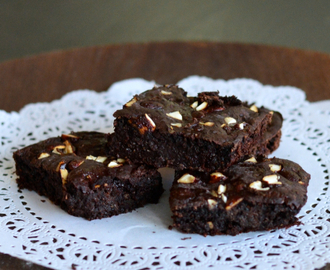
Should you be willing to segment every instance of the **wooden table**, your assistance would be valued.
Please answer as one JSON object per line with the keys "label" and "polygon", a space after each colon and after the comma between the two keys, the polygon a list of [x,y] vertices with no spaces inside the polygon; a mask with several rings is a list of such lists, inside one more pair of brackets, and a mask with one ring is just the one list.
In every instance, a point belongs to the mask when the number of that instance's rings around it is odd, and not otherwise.
{"label": "wooden table", "polygon": [[[187,42],[163,42],[159,43],[131,44],[84,48],[67,51],[59,51],[11,61],[0,64],[0,109],[8,111],[18,111],[26,104],[34,102],[46,102],[60,98],[63,94],[76,89],[93,89],[97,91],[102,91],[108,88],[112,83],[126,78],[139,77],[149,80],[155,80],[158,84],[175,83],[181,79],[190,75],[202,75],[214,78],[230,79],[243,77],[256,79],[264,84],[297,86],[306,92],[308,100],[313,101],[325,99],[330,99],[330,56],[326,54],[301,50],[258,45],[229,43]],[[17,259],[0,253],[0,258],[3,262],[1,269],[30,268]],[[33,269],[42,269],[44,268],[34,265]]]}

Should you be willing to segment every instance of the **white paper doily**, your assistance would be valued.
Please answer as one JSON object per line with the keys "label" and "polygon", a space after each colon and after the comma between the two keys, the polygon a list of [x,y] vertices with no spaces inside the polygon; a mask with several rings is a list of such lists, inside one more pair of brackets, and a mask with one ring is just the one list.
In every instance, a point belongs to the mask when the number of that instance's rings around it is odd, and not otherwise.
{"label": "white paper doily", "polygon": [[323,266],[330,261],[330,202],[329,179],[330,149],[330,101],[312,103],[306,102],[304,91],[291,87],[278,87],[266,86],[249,79],[238,79],[227,81],[192,76],[177,83],[192,95],[198,92],[219,90],[221,95],[236,95],[240,98],[281,112],[284,117],[283,135],[280,148],[272,155],[297,162],[312,175],[308,192],[308,201],[299,214],[302,225],[274,231],[246,233],[236,236],[206,236],[183,234],[167,228],[172,222],[168,202],[168,189],[171,184],[171,171],[163,168],[165,191],[158,205],[149,205],[134,212],[100,220],[90,221],[71,216],[45,198],[26,190],[19,191],[16,185],[12,153],[17,149],[47,138],[74,131],[85,130],[96,130],[107,132],[112,131],[113,113],[130,99],[132,95],[153,87],[154,82],[148,82],[142,79],[131,79],[115,83],[107,92],[97,93],[87,90],[76,91],[65,95],[62,99],[47,103],[32,104],[25,107],[18,113],[0,112],[0,251],[46,266],[57,269],[204,269],[208,267],[217,269],[224,265],[226,269],[311,269]]}

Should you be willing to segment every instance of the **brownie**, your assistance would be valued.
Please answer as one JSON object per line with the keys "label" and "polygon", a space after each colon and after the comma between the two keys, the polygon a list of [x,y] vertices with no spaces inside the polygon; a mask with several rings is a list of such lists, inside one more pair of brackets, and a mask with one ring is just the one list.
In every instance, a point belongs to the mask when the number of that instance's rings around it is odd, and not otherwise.
{"label": "brownie", "polygon": [[17,151],[13,154],[16,164],[17,184],[20,189],[27,188],[47,197],[52,201],[70,214],[76,216],[80,216],[90,220],[108,217],[131,211],[148,203],[156,203],[163,191],[160,173],[154,168],[144,165],[130,164],[123,159],[113,159],[105,156],[105,148],[107,140],[105,134],[94,132],[79,132],[48,139]]}
{"label": "brownie", "polygon": [[[115,133],[108,135],[109,154],[113,156],[117,153],[135,163],[142,163],[157,167],[171,167],[178,170],[187,169],[206,171],[212,171],[216,169],[225,169],[250,155],[259,154],[267,154],[277,148],[280,140],[280,131],[282,124],[282,118],[279,114],[262,107],[250,106],[233,96],[219,96],[219,92],[200,92],[197,97],[188,97],[184,90],[175,85],[166,85],[154,88],[136,96],[119,110],[114,113],[115,121],[114,120]],[[272,119],[275,114],[277,120],[274,130],[269,131],[272,126]],[[265,136],[268,130],[270,136]]]}
{"label": "brownie", "polygon": [[253,152],[257,155],[260,155],[267,156],[277,149],[279,146],[282,133],[281,130],[283,119],[281,114],[277,112],[274,112],[273,115],[272,120],[262,138],[261,143],[256,145],[256,151],[251,151]]}
{"label": "brownie", "polygon": [[223,234],[236,235],[243,232],[266,230],[291,226],[298,223],[296,215],[307,201],[307,188],[310,177],[299,165],[291,161],[283,159],[258,157],[257,159],[253,158],[233,165],[221,173],[219,170],[208,173],[188,170],[176,171],[173,185],[170,192],[170,205],[173,215],[174,227],[183,232],[207,235],[216,235]]}

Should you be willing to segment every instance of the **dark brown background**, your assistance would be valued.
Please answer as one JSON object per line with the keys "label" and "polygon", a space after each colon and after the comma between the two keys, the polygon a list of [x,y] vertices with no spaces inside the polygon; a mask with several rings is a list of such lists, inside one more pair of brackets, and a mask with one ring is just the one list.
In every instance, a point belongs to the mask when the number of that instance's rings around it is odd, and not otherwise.
{"label": "dark brown background", "polygon": [[[330,99],[330,55],[330,1],[326,0],[313,1],[305,0],[254,1],[236,0],[227,1],[171,0],[167,1],[155,0],[107,1],[103,0],[87,1],[60,1],[56,0],[40,1],[10,1],[0,0],[0,62],[0,110],[19,110],[25,105],[32,102],[49,101],[59,98],[66,92],[81,88],[88,88],[100,91],[107,89],[110,84],[119,80],[132,77],[141,77],[161,83],[174,83],[187,76],[194,74],[226,79],[241,77],[254,78],[265,84],[296,86],[306,91],[309,101]],[[0,254],[0,269],[44,269],[36,265],[26,263],[4,254]]]}

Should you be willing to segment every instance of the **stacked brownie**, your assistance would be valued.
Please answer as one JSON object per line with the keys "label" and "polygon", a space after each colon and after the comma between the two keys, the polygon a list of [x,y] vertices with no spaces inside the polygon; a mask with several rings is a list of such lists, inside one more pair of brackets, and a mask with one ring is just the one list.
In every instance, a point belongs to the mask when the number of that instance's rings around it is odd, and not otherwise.
{"label": "stacked brownie", "polygon": [[115,112],[114,133],[106,135],[93,132],[81,132],[50,139],[25,148],[14,153],[19,187],[34,190],[46,196],[71,214],[84,217],[88,219],[107,217],[130,211],[147,203],[156,203],[163,191],[158,168],[167,167],[175,169],[175,178],[170,193],[170,207],[173,213],[174,227],[183,232],[194,233],[205,235],[228,234],[235,235],[242,232],[271,229],[291,226],[298,222],[295,216],[307,200],[307,188],[310,176],[299,165],[287,160],[265,157],[278,148],[281,136],[282,118],[281,114],[268,109],[243,102],[234,96],[220,96],[218,92],[202,92],[196,97],[189,97],[184,90],[175,85],[165,85],[154,88],[134,97],[124,105],[122,109]]}
{"label": "stacked brownie", "polygon": [[282,117],[280,113],[245,103],[234,97],[219,96],[218,92],[200,92],[197,97],[188,97],[184,90],[175,85],[164,85],[137,95],[124,105],[123,109],[115,112],[115,132],[108,136],[109,155],[117,153],[133,162],[146,164],[156,167],[170,167],[176,169],[174,182],[170,192],[170,207],[173,213],[174,227],[183,232],[194,233],[205,235],[228,234],[234,235],[244,232],[285,227],[297,224],[296,215],[307,200],[307,188],[310,176],[298,165],[291,161],[273,158],[269,160],[265,157],[279,147],[281,135]]}

